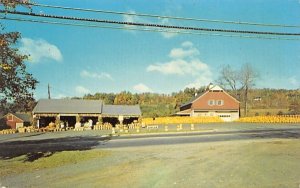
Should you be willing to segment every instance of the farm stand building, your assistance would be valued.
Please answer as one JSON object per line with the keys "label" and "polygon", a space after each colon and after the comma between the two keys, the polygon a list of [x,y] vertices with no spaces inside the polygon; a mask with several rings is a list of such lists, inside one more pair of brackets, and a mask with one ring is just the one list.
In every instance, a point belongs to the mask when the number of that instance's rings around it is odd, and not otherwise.
{"label": "farm stand building", "polygon": [[37,127],[45,127],[51,122],[59,121],[64,122],[69,126],[74,126],[78,122],[86,122],[92,120],[94,125],[97,121],[108,122],[114,125],[118,123],[124,123],[128,124],[138,119],[141,115],[141,111],[138,105],[131,106],[127,105],[105,105],[102,101],[98,100],[57,99],[40,99],[37,104],[33,110],[33,116],[37,123]]}
{"label": "farm stand building", "polygon": [[210,85],[206,91],[202,94],[197,96],[190,101],[180,107],[180,112],[177,113],[177,115],[186,116],[218,116],[225,121],[233,121],[239,118],[240,109],[239,103],[236,99],[231,96],[220,87],[216,85],[215,86],[211,85]]}

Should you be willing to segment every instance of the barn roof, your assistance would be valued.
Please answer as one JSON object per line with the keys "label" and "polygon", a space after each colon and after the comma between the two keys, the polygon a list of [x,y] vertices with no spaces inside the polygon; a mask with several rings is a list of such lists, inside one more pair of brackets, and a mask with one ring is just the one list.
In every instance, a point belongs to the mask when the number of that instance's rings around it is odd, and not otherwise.
{"label": "barn roof", "polygon": [[14,115],[25,122],[30,122],[31,120],[31,116],[28,114],[14,113],[12,114]]}
{"label": "barn roof", "polygon": [[210,85],[208,89],[209,90],[207,90],[204,92],[194,97],[189,101],[181,105],[180,107],[183,107],[187,105],[191,104],[198,99],[204,95],[211,91],[212,92],[220,92],[224,93],[229,96],[234,100],[239,103],[239,101],[237,100],[222,89],[220,86],[216,85]]}
{"label": "barn roof", "polygon": [[199,94],[198,94],[191,99],[187,102],[181,105],[180,107],[183,107],[192,103],[201,96],[206,92],[204,92]]}
{"label": "barn roof", "polygon": [[102,112],[103,115],[129,115],[140,116],[141,114],[141,110],[139,105],[103,105]]}
{"label": "barn roof", "polygon": [[111,115],[113,116],[118,115],[125,115],[140,116],[142,113],[139,105],[104,105],[101,100],[90,100],[70,99],[43,99],[39,100],[33,111],[33,113],[37,114],[38,113],[49,113],[72,114],[96,114]]}
{"label": "barn roof", "polygon": [[31,115],[23,113],[9,113],[4,116],[2,117],[7,117],[8,115],[12,115],[21,120],[24,122],[31,122]]}
{"label": "barn roof", "polygon": [[68,99],[40,99],[37,104],[33,110],[33,113],[67,113],[65,114],[72,113],[102,113],[102,101],[98,100],[88,100]]}

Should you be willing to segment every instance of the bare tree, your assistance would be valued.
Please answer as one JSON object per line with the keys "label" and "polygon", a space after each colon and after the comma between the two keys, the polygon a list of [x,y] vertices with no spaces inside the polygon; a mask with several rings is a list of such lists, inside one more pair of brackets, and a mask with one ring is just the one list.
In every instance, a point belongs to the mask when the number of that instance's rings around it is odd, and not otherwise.
{"label": "bare tree", "polygon": [[216,81],[221,87],[231,89],[234,93],[237,98],[239,90],[238,92],[240,86],[238,85],[240,84],[239,79],[239,75],[238,71],[234,69],[229,65],[226,65],[222,66],[218,80]]}
{"label": "bare tree", "polygon": [[252,64],[247,63],[242,66],[239,75],[239,81],[242,87],[240,88],[243,90],[244,94],[244,116],[247,116],[248,106],[248,97],[249,89],[255,85],[255,81],[258,77],[258,72],[250,65]]}
{"label": "bare tree", "polygon": [[258,74],[256,70],[250,65],[252,64],[244,64],[241,68],[240,70],[236,70],[231,67],[230,65],[226,65],[221,68],[220,75],[217,81],[217,83],[221,85],[222,87],[231,89],[234,93],[236,97],[238,97],[240,92],[243,92],[244,112],[245,117],[247,115],[248,105],[248,97],[249,89],[254,86],[255,81],[258,76]]}

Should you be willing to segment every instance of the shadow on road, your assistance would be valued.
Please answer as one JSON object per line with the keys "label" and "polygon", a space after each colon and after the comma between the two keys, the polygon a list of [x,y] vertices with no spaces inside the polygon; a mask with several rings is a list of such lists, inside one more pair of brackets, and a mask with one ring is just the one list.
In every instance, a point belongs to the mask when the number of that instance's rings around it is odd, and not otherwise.
{"label": "shadow on road", "polygon": [[15,141],[0,143],[0,159],[9,159],[24,155],[26,155],[24,162],[31,162],[36,160],[42,157],[48,157],[52,155],[57,152],[66,151],[78,151],[89,150],[98,145],[100,141],[104,142],[110,139],[109,137],[104,137],[106,138],[96,136],[92,137],[91,136],[87,137],[78,136],[76,137],[70,137],[51,139],[37,140],[19,141]]}

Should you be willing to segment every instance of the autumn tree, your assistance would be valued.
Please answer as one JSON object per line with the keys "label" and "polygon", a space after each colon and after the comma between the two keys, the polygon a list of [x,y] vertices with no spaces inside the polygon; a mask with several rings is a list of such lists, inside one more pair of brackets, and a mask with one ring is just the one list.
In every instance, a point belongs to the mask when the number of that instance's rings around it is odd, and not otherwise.
{"label": "autumn tree", "polygon": [[[17,42],[21,38],[21,34],[18,32],[4,32],[3,26],[0,26],[0,105],[1,111],[26,111],[31,110],[34,104],[33,91],[36,87],[37,81],[32,75],[26,71],[26,66],[24,62],[28,57],[28,56],[20,53],[16,47]],[[5,10],[11,9],[15,9],[19,5],[24,6],[30,8],[30,4],[29,0],[0,0],[0,5],[4,6]]]}
{"label": "autumn tree", "polygon": [[0,0],[0,5],[3,5],[6,10],[10,9],[14,9],[18,6],[20,5],[21,6],[28,7],[26,8],[31,8],[30,3],[30,1],[28,0]]}
{"label": "autumn tree", "polygon": [[29,56],[20,54],[18,50],[15,46],[20,38],[21,36],[19,32],[14,32],[4,33],[2,28],[0,34],[0,106],[3,111],[11,110],[12,111],[21,110],[25,111],[29,109],[30,105],[33,100],[33,91],[36,87],[37,81],[31,74],[26,71],[26,66],[24,62]]}
{"label": "autumn tree", "polygon": [[289,107],[289,110],[291,114],[300,114],[300,101],[299,100],[296,100],[292,101]]}

